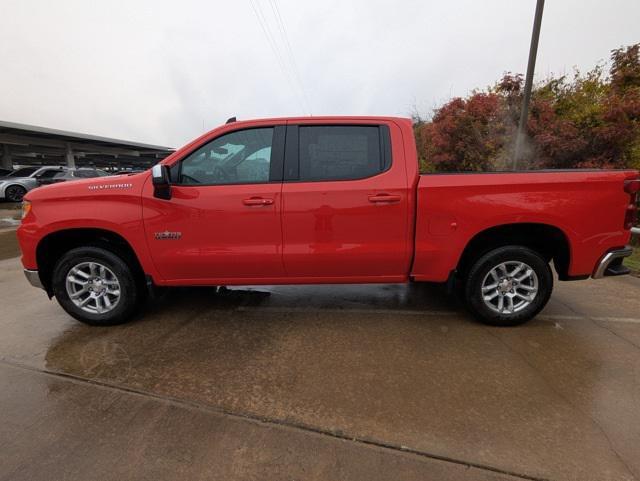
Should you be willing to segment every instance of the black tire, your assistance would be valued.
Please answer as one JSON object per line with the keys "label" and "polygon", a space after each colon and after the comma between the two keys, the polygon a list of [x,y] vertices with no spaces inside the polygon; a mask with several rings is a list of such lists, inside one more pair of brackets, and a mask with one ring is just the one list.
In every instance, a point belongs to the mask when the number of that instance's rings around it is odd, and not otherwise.
{"label": "black tire", "polygon": [[[477,319],[486,324],[496,326],[515,326],[525,323],[537,315],[547,303],[553,290],[553,275],[548,262],[538,253],[528,248],[521,246],[505,246],[489,252],[478,259],[469,270],[464,289],[464,297],[468,308]],[[523,263],[530,267],[537,278],[537,292],[529,304],[513,312],[498,312],[488,306],[485,302],[482,288],[486,278],[489,284],[494,283],[489,277],[492,270],[504,262],[511,263]],[[514,287],[515,292],[521,292],[526,295],[526,291],[522,290],[518,291],[519,287]],[[504,296],[513,295],[514,290],[509,290]],[[527,302],[523,299],[517,297],[518,302]],[[507,277],[508,287],[510,282],[511,277]],[[526,283],[533,283],[529,278]],[[515,304],[512,299],[512,309]],[[526,289],[531,286],[527,284]]]}
{"label": "black tire", "polygon": [[[70,250],[61,257],[56,264],[53,271],[52,282],[53,293],[63,309],[74,318],[86,324],[97,326],[108,326],[120,324],[129,320],[135,312],[140,296],[139,287],[132,271],[123,259],[109,250],[99,247],[81,247]],[[72,268],[86,262],[96,262],[108,268],[116,277],[120,287],[120,298],[112,310],[102,313],[94,313],[88,312],[75,305],[69,296],[66,285],[67,275]]]}
{"label": "black tire", "polygon": [[9,185],[5,190],[5,200],[12,202],[22,202],[24,195],[28,192],[25,188],[19,185]]}

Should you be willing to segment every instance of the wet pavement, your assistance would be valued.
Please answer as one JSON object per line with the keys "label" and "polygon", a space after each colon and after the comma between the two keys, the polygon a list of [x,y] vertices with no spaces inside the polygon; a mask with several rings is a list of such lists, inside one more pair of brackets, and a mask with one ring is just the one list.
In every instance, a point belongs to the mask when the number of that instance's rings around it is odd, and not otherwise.
{"label": "wet pavement", "polygon": [[491,328],[475,323],[440,287],[428,285],[320,286],[235,288],[218,294],[212,289],[175,289],[146,309],[129,325],[97,329],[76,323],[42,293],[26,284],[17,258],[0,261],[0,451],[0,479],[354,479],[501,480],[505,479],[610,480],[640,480],[640,279],[628,277],[558,284],[551,302],[538,319],[518,328]]}
{"label": "wet pavement", "polygon": [[21,203],[14,203],[4,202],[0,201],[0,231],[11,229],[15,229],[20,223],[21,211]]}
{"label": "wet pavement", "polygon": [[20,252],[15,229],[8,229],[6,230],[0,229],[0,260],[12,258],[20,255]]}

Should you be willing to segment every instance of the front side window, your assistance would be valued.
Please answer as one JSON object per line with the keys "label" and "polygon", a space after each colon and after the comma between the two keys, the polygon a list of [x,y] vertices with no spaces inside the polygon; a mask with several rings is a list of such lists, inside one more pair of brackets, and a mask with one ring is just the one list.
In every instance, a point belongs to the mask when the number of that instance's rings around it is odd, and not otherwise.
{"label": "front side window", "polygon": [[8,175],[8,176],[15,177],[28,177],[35,173],[38,169],[36,168],[21,168],[16,170],[9,174]]}
{"label": "front side window", "polygon": [[243,130],[229,133],[215,139],[189,155],[182,161],[179,179],[179,183],[189,185],[214,185],[264,183],[269,182],[272,145],[273,141],[273,127]]}
{"label": "front side window", "polygon": [[379,126],[300,126],[299,131],[299,177],[301,181],[344,180],[361,179],[375,175],[385,170],[380,131]]}

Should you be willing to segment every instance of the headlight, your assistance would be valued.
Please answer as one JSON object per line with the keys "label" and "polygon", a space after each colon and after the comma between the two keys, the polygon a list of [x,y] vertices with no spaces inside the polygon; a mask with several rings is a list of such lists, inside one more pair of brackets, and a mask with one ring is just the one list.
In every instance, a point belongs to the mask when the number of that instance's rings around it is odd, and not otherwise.
{"label": "headlight", "polygon": [[22,212],[21,219],[24,219],[28,214],[31,211],[32,205],[29,201],[23,201],[22,204]]}

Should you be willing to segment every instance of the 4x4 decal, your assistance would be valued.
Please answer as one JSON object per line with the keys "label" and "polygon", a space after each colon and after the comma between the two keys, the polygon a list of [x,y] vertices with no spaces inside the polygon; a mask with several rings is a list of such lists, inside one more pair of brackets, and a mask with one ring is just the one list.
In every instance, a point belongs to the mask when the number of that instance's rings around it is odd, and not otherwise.
{"label": "4x4 decal", "polygon": [[158,232],[154,233],[154,236],[156,240],[177,240],[181,238],[182,233],[180,232],[175,232],[166,231],[162,232]]}

